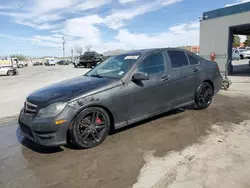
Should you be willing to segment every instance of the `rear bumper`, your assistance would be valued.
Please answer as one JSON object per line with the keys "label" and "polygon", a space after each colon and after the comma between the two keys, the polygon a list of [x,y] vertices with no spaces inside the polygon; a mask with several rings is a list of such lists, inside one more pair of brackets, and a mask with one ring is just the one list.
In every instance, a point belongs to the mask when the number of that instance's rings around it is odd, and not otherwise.
{"label": "rear bumper", "polygon": [[[19,117],[18,124],[19,122],[19,127],[23,136],[33,142],[39,145],[46,146],[54,147],[64,145],[67,143],[67,132],[70,124],[71,118],[61,117],[65,115],[64,112],[57,117],[49,118],[44,118],[32,117],[29,115],[24,114],[22,109]],[[68,119],[65,123],[58,125],[55,124],[55,121],[60,119]]]}

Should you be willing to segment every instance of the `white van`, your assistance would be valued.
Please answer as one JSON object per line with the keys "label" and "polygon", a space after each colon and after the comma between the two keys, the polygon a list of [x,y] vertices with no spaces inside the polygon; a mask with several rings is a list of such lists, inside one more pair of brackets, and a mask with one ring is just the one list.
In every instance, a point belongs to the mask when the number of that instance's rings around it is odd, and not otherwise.
{"label": "white van", "polygon": [[56,64],[54,59],[47,59],[47,61],[45,63],[46,66],[55,66]]}

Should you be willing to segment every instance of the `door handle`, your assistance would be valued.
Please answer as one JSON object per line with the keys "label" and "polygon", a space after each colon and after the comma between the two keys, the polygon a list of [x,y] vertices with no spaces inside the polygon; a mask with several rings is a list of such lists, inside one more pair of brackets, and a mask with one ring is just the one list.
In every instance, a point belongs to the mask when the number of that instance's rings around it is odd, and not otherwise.
{"label": "door handle", "polygon": [[196,68],[193,68],[192,71],[194,72],[196,72],[200,69]]}
{"label": "door handle", "polygon": [[168,81],[170,78],[170,76],[163,76],[161,79],[162,83],[164,81]]}

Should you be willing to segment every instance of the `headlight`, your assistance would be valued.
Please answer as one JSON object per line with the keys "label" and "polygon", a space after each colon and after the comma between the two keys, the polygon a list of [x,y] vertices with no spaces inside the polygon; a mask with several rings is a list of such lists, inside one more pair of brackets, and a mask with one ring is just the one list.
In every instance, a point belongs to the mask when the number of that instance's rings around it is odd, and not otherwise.
{"label": "headlight", "polygon": [[67,103],[58,102],[60,103],[55,103],[48,106],[39,110],[37,116],[42,117],[53,117],[57,115],[66,107]]}

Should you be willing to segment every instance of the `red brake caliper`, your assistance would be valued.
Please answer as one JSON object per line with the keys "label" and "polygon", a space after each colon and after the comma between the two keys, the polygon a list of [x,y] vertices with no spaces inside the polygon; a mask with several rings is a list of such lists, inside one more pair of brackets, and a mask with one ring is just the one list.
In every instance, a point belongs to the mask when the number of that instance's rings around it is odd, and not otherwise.
{"label": "red brake caliper", "polygon": [[97,117],[96,119],[96,123],[100,124],[102,121],[101,119]]}

